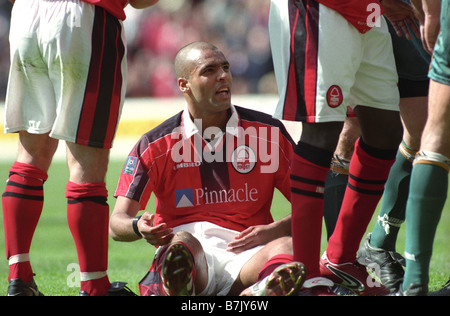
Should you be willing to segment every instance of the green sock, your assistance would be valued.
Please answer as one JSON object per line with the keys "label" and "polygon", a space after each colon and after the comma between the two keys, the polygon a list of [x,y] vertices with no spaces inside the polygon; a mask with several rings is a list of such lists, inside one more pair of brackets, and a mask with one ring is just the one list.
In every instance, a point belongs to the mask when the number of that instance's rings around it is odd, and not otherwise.
{"label": "green sock", "polygon": [[400,226],[405,220],[405,210],[408,197],[410,180],[412,167],[412,162],[406,158],[399,150],[394,164],[391,169],[388,180],[385,187],[385,191],[383,196],[378,220],[371,235],[370,244],[375,247],[390,251],[395,251],[397,238]]}
{"label": "green sock", "polygon": [[407,267],[403,283],[403,290],[407,289],[412,284],[422,284],[427,285],[429,281],[429,268],[437,225],[438,225],[447,196],[448,184],[448,171],[442,167],[434,164],[424,163],[416,163],[412,171],[410,192],[406,210],[406,238],[405,255]]}

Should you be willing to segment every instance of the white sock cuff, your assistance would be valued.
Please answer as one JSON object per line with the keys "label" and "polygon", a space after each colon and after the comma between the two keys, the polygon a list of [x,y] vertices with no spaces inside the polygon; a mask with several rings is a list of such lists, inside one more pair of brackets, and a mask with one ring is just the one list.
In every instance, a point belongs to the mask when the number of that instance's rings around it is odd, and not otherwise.
{"label": "white sock cuff", "polygon": [[14,255],[8,258],[9,262],[9,265],[12,265],[18,263],[24,262],[28,262],[30,261],[30,257],[29,253],[25,253],[27,254],[20,254]]}

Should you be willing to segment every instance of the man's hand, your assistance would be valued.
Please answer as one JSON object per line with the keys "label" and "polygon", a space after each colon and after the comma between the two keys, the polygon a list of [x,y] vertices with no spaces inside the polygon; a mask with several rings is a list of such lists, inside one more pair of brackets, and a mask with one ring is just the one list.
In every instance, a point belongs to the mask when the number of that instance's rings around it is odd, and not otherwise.
{"label": "man's hand", "polygon": [[149,212],[145,212],[138,221],[137,226],[139,231],[145,240],[150,244],[156,246],[162,246],[168,244],[174,236],[172,228],[168,228],[167,224],[163,223],[156,226],[152,226],[155,218],[155,215]]}
{"label": "man's hand", "polygon": [[253,226],[246,229],[235,236],[235,241],[229,242],[227,251],[238,253],[245,251],[260,245],[264,245],[273,240],[278,236],[274,236],[274,228],[270,225],[260,225],[258,226]]}
{"label": "man's hand", "polygon": [[412,6],[406,3],[401,0],[383,0],[382,5],[385,11],[385,16],[390,22],[394,29],[398,37],[405,36],[409,40],[413,37],[408,28],[408,25],[412,31],[417,38],[420,38],[420,30],[417,24],[417,20]]}

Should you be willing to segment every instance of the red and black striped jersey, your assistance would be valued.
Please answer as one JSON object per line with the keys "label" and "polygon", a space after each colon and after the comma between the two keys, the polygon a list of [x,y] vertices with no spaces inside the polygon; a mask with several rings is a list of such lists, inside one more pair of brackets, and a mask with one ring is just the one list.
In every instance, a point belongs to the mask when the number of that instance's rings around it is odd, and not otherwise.
{"label": "red and black striped jersey", "polygon": [[[217,128],[208,128],[202,133],[197,120],[193,123],[186,109],[142,136],[129,155],[120,177],[115,196],[124,196],[138,201],[144,210],[152,193],[155,195],[155,224],[164,223],[173,227],[192,222],[207,221],[226,228],[241,231],[250,226],[268,224],[273,221],[270,211],[274,191],[276,187],[286,198],[290,200],[290,161],[294,146],[293,141],[281,122],[261,112],[232,106],[232,115],[227,124],[226,130],[222,131]],[[209,142],[207,139],[214,134],[214,139]]]}
{"label": "red and black striped jersey", "polygon": [[380,16],[384,12],[379,0],[314,0],[338,12],[345,18],[362,33],[369,31],[372,27],[367,24],[368,20],[372,20],[370,16],[374,13],[379,9]]}
{"label": "red and black striped jersey", "polygon": [[94,5],[99,6],[105,9],[117,18],[121,20],[125,20],[126,16],[124,12],[124,9],[128,3],[128,0],[81,0],[83,1]]}

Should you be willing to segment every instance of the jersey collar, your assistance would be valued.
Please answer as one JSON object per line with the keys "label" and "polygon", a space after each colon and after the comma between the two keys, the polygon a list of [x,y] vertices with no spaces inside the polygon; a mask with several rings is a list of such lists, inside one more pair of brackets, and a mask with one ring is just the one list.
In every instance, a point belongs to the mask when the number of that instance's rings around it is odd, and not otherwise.
{"label": "jersey collar", "polygon": [[[201,136],[201,131],[199,131],[198,127],[190,117],[187,105],[186,105],[183,112],[182,117],[182,130],[184,138],[187,139],[191,138],[193,135],[198,134]],[[239,116],[234,105],[231,105],[230,110],[231,108],[231,116],[226,126],[226,133],[230,134],[238,138],[239,133],[239,129],[240,121]]]}

